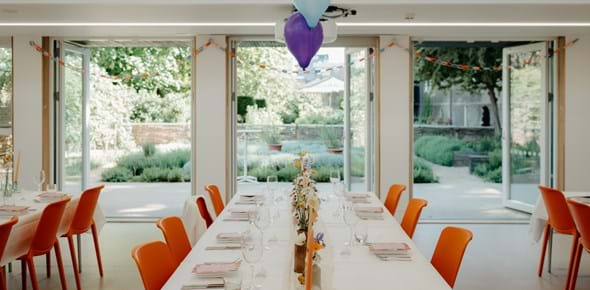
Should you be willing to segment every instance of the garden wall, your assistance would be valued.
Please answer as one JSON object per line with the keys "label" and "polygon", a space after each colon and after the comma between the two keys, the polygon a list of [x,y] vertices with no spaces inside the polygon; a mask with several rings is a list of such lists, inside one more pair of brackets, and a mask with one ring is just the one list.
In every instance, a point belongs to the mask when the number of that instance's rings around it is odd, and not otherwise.
{"label": "garden wall", "polygon": [[186,123],[132,123],[130,125],[133,138],[136,144],[140,145],[149,143],[159,145],[157,144],[180,143],[190,143],[190,124]]}
{"label": "garden wall", "polygon": [[449,126],[427,125],[414,125],[414,139],[416,140],[420,137],[426,135],[440,135],[449,137],[453,137],[461,139],[473,139],[485,137],[494,137],[495,132],[493,127],[461,127]]}

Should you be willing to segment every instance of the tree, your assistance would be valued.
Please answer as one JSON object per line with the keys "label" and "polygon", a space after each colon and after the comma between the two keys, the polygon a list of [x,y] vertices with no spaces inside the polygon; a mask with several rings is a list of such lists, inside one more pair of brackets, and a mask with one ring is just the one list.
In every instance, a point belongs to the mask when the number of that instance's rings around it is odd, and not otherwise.
{"label": "tree", "polygon": [[[415,63],[415,79],[421,81],[429,81],[435,88],[442,89],[447,89],[453,86],[458,86],[471,93],[478,93],[485,89],[489,98],[490,106],[490,110],[495,122],[496,133],[501,134],[501,124],[500,115],[497,102],[498,101],[497,94],[501,89],[502,83],[502,70],[464,70],[456,68],[447,67],[438,62],[431,62],[423,57],[418,57]],[[488,67],[493,67],[502,63],[502,48],[498,47],[483,47],[465,48],[443,47],[430,47],[426,48],[419,48],[418,51],[422,56],[435,57],[440,60],[448,61],[457,64],[465,64],[469,66]]]}

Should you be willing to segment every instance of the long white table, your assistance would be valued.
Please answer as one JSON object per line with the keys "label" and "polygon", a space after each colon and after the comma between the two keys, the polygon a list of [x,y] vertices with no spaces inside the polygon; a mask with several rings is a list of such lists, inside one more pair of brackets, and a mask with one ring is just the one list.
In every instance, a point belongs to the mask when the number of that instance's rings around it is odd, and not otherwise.
{"label": "long white table", "polygon": [[[330,267],[322,268],[322,280],[329,279],[329,286],[325,289],[338,289],[347,290],[370,289],[374,290],[385,289],[426,290],[451,289],[429,262],[420,252],[410,238],[405,234],[396,220],[385,210],[384,220],[368,220],[369,242],[405,242],[412,248],[412,261],[383,261],[371,254],[366,246],[355,246],[350,256],[339,255],[345,241],[349,239],[349,232],[341,217],[335,217],[333,213],[336,202],[327,201],[322,204],[319,215],[325,229],[327,248],[320,252],[324,260],[329,259]],[[267,276],[262,283],[262,289],[293,289],[294,276],[292,270],[293,243],[291,230],[292,216],[286,197],[284,202],[277,206],[281,215],[265,233],[265,240],[276,234],[278,240],[269,251],[265,251],[261,265],[267,270]],[[206,251],[206,247],[216,244],[217,233],[228,232],[239,232],[247,230],[250,225],[246,222],[235,222],[223,220],[230,215],[226,209],[203,236],[176,270],[162,289],[169,290],[179,290],[186,282],[200,279],[191,272],[197,263],[220,261],[231,261],[241,257],[241,250]],[[226,208],[251,208],[252,206],[236,204],[237,196],[232,199]],[[243,261],[240,271],[242,276],[249,277],[248,265]],[[371,205],[382,205],[378,199],[372,195]],[[230,277],[229,280],[239,280],[239,277]]]}
{"label": "long white table", "polygon": [[[529,231],[530,236],[533,241],[537,242],[541,239],[545,225],[548,219],[547,211],[542,197],[539,196],[537,203],[531,217]],[[590,196],[590,192],[563,192],[567,199],[568,198],[577,197]]]}
{"label": "long white table", "polygon": [[[24,215],[18,216],[19,220],[14,226],[10,234],[8,242],[4,253],[0,261],[0,265],[5,265],[10,262],[14,261],[18,258],[27,253],[30,248],[33,237],[43,210],[49,204],[35,201],[35,199],[39,193],[27,191],[15,194],[13,198],[15,205],[22,206],[30,206],[30,211]],[[58,235],[66,233],[69,229],[79,200],[79,196],[72,196],[70,201],[67,205],[58,231]],[[105,223],[105,219],[101,209],[97,206],[94,217],[99,231]],[[8,220],[11,217],[5,216],[0,216],[0,222]],[[0,197],[1,202],[2,197]]]}

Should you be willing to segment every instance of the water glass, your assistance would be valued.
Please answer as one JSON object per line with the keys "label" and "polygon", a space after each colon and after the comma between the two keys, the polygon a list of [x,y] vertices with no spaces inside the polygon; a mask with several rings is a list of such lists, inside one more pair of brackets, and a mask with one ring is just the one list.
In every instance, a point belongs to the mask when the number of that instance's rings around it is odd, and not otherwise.
{"label": "water glass", "polygon": [[354,227],[359,221],[359,219],[352,204],[346,204],[344,207],[344,221],[347,226],[348,226],[349,230],[349,239],[348,243],[345,244],[345,247],[341,253],[341,255],[350,255],[351,253],[350,247],[351,247],[353,243]]}
{"label": "water glass", "polygon": [[41,170],[39,174],[39,177],[37,185],[38,185],[38,189],[40,192],[43,191],[43,187],[45,183],[46,179],[46,175],[44,170]]}
{"label": "water glass", "polygon": [[253,290],[256,288],[255,281],[255,270],[256,264],[260,262],[262,258],[264,252],[262,235],[256,231],[247,231],[242,234],[241,245],[242,256],[243,256],[245,262],[249,264],[251,269],[250,285],[249,289]]}
{"label": "water glass", "polygon": [[340,170],[338,169],[332,169],[330,172],[330,182],[332,183],[333,189],[333,195],[336,195],[336,187],[337,183],[339,183],[341,178],[340,175]]}
{"label": "water glass", "polygon": [[354,235],[355,239],[360,245],[364,245],[367,243],[368,235],[368,226],[366,222],[364,221],[359,221],[354,228]]}
{"label": "water glass", "polygon": [[256,212],[256,216],[254,220],[254,225],[260,230],[263,241],[264,248],[267,250],[271,249],[266,245],[264,245],[264,234],[265,230],[269,228],[271,223],[271,217],[270,210],[268,206],[260,206],[262,207],[258,207]]}

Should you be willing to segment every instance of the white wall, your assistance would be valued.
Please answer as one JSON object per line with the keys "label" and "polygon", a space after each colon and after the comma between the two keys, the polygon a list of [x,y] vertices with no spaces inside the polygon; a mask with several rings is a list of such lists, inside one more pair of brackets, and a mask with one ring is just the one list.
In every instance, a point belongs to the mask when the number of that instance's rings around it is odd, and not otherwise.
{"label": "white wall", "polygon": [[[195,178],[196,194],[204,194],[203,187],[207,184],[215,184],[219,186],[222,193],[226,193],[226,144],[231,140],[226,140],[226,127],[227,123],[226,114],[227,103],[226,64],[226,53],[212,46],[198,55],[196,61],[196,71],[194,71],[195,83],[195,94],[196,114],[194,118],[196,145],[194,152],[196,156],[196,162],[193,174]],[[196,42],[197,49],[211,39],[221,45],[226,46],[226,36],[198,35]]]}
{"label": "white wall", "polygon": [[[401,198],[398,208],[405,209],[409,198],[409,193],[411,189],[412,179],[410,167],[411,147],[411,110],[412,98],[410,86],[411,78],[411,62],[410,53],[402,48],[408,48],[410,44],[410,38],[406,36],[380,36],[381,48],[393,41],[401,46],[385,50],[380,56],[380,134],[380,188],[381,198],[384,199],[390,185],[396,183],[407,185],[408,189]],[[397,210],[398,215],[402,215],[405,210]]]}
{"label": "white wall", "polygon": [[41,37],[35,36],[15,36],[13,53],[14,67],[14,141],[15,151],[21,153],[21,161],[19,182],[21,187],[27,189],[32,189],[36,188],[36,184],[42,164],[42,145],[41,141],[42,131],[42,58],[39,53],[32,48],[29,44],[30,40],[41,44]]}
{"label": "white wall", "polygon": [[590,34],[569,37],[568,41],[574,38],[579,38],[579,41],[573,46],[567,49],[566,56],[566,105],[565,124],[566,128],[565,155],[565,187],[566,191],[590,191],[590,176],[589,172],[590,160],[590,75],[590,59],[588,56],[590,53]]}

